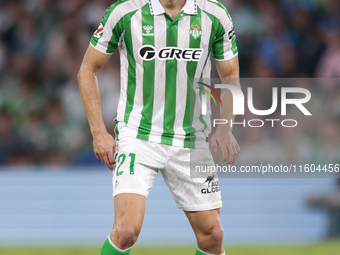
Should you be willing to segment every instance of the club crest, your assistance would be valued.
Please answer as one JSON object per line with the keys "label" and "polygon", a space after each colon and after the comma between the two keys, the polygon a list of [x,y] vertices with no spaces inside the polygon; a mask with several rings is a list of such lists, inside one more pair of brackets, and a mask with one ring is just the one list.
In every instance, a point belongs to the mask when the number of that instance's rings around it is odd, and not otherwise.
{"label": "club crest", "polygon": [[199,26],[198,25],[194,25],[192,28],[192,30],[189,30],[190,34],[195,38],[193,39],[197,39],[203,32],[204,31],[201,31]]}

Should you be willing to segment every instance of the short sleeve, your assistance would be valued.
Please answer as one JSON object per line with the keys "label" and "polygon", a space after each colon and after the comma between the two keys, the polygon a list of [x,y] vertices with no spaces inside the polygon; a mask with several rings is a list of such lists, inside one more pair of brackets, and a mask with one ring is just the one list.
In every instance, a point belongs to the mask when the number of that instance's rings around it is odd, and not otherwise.
{"label": "short sleeve", "polygon": [[90,42],[93,47],[99,51],[106,54],[112,54],[116,49],[119,45],[121,36],[123,32],[123,24],[121,14],[120,16],[117,9],[117,5],[114,4],[107,9],[98,28],[94,33],[92,37]]}
{"label": "short sleeve", "polygon": [[224,11],[222,17],[219,18],[218,25],[217,24],[215,39],[212,46],[213,55],[216,60],[221,61],[228,60],[232,58],[238,54],[238,49],[236,43],[236,36],[235,31],[232,20],[226,8],[223,5],[223,9]]}

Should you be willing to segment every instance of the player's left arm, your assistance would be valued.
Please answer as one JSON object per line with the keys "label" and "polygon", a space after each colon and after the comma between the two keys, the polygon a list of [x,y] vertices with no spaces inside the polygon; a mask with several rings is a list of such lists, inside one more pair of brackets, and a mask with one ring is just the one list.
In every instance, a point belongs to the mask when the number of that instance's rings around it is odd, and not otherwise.
{"label": "player's left arm", "polygon": [[[220,118],[223,119],[228,120],[228,124],[222,125],[218,125],[216,131],[211,139],[212,146],[216,153],[218,151],[218,147],[220,147],[222,152],[222,162],[228,164],[235,165],[237,159],[240,153],[240,148],[237,142],[232,133],[232,128],[229,124],[230,122],[235,120],[235,115],[233,115],[233,100],[232,93],[227,89],[222,89],[221,98],[222,102],[222,106],[220,110]],[[216,61],[216,66],[220,77],[223,83],[233,85],[240,88],[239,75],[239,68],[238,55],[229,60],[223,61]]]}

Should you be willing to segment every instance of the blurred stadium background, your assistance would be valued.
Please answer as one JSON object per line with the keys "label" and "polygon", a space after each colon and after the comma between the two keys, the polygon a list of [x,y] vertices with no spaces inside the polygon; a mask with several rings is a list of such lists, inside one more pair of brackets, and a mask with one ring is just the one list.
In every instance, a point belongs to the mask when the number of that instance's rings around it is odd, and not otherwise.
{"label": "blurred stadium background", "polygon": [[[0,246],[65,245],[77,246],[86,245],[100,246],[110,230],[113,217],[113,205],[111,197],[111,174],[95,157],[92,150],[92,140],[79,94],[76,76],[83,56],[92,34],[96,29],[106,8],[114,2],[109,0],[0,0]],[[232,15],[237,35],[241,72],[241,77],[266,78],[302,77],[307,78],[340,78],[340,0],[222,0]],[[317,243],[328,238],[340,237],[340,183],[335,179],[223,179],[220,183],[224,200],[222,219],[225,230],[225,244],[230,245],[296,245]],[[262,158],[257,153],[260,147],[265,150],[262,155],[273,155],[272,145],[280,143],[280,162],[289,163],[318,157],[323,163],[340,163],[340,82],[310,88],[312,95],[319,98],[312,107],[321,113],[331,113],[331,118],[325,114],[323,128],[313,128],[310,122],[293,132],[285,132],[279,129],[234,130],[242,150],[242,161],[255,165]],[[177,209],[170,193],[161,178],[158,178],[147,202],[147,213],[139,244],[147,247],[164,244],[172,246],[195,244],[193,233],[183,213]],[[117,51],[98,76],[100,87],[104,120],[109,132],[113,134],[115,113],[119,96],[119,56]],[[340,254],[340,247],[335,242],[328,251],[312,246],[303,250],[292,250],[288,248],[231,250],[231,254]],[[264,96],[259,100],[265,105],[272,102]],[[0,254],[17,254],[1,248]],[[66,251],[61,254],[88,254]],[[152,254],[141,250],[137,254]],[[47,254],[35,250],[33,254]],[[31,254],[27,251],[19,254]]]}

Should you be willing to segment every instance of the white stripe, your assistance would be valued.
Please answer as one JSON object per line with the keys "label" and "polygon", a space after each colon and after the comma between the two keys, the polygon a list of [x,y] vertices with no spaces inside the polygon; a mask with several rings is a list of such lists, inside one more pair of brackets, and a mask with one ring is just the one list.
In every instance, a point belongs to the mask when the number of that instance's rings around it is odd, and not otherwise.
{"label": "white stripe", "polygon": [[[172,107],[176,107],[176,113],[174,125],[174,139],[173,143],[177,146],[184,146],[184,137],[186,133],[183,128],[183,122],[185,114],[186,107],[187,89],[187,81],[188,77],[187,72],[187,61],[177,61],[177,66],[176,89],[176,104]],[[186,15],[178,21],[178,36],[177,47],[184,49],[189,48],[190,42],[190,35],[189,31],[190,25],[190,16]]]}
{"label": "white stripe", "polygon": [[[212,27],[212,23],[209,17],[202,11],[201,14],[201,28],[203,32],[201,35],[202,37],[200,43],[200,48],[207,49],[209,46],[210,36]],[[203,78],[210,78],[210,68],[211,64],[210,59],[210,53],[206,49],[202,56],[201,61],[199,61],[197,69],[196,68],[195,78],[200,78],[203,71]],[[194,127],[196,131],[200,130],[204,130],[204,125],[199,118],[201,114],[202,104],[199,94],[199,90],[197,89],[196,99],[194,111],[193,122],[192,126]],[[196,142],[205,142],[205,135],[200,131],[196,133]],[[211,109],[208,103],[207,114],[210,114]],[[204,69],[204,65],[207,58],[206,66]],[[203,116],[205,121],[208,116]],[[206,124],[210,125],[210,122]],[[210,103],[210,100],[207,101]],[[205,68],[208,67],[208,69]],[[207,98],[210,99],[210,97]],[[207,81],[202,81],[205,82]]]}
{"label": "white stripe", "polygon": [[123,42],[119,48],[120,58],[120,84],[121,82],[120,95],[117,110],[117,117],[116,117],[119,122],[122,123],[124,122],[124,117],[126,105],[127,96],[126,91],[127,91],[128,73],[128,63],[127,52],[125,42],[124,40]]}
{"label": "white stripe", "polygon": [[138,129],[140,122],[142,114],[141,114],[143,107],[143,60],[139,56],[138,51],[142,45],[142,19],[141,10],[138,10],[131,20],[131,31],[134,31],[131,33],[132,39],[133,55],[135,60],[136,66],[136,88],[135,92],[133,108],[129,118],[128,125],[134,127],[131,131],[131,136],[136,137],[138,132]]}
{"label": "white stripe", "polygon": [[209,54],[208,59],[209,59],[206,64],[205,68],[203,70],[203,78],[210,78],[211,72],[211,66],[210,55],[212,54]]}
{"label": "white stripe", "polygon": [[228,34],[231,29],[233,25],[232,21],[230,19],[227,14],[225,10],[215,4],[205,0],[203,1],[199,0],[199,5],[201,9],[205,10],[209,13],[213,15],[219,20],[223,27],[225,31],[225,34],[223,40],[224,54],[223,52],[224,58],[223,60],[228,60],[234,57],[235,56],[231,50],[232,46],[231,40],[229,40],[229,38]]}
{"label": "white stripe", "polygon": [[109,41],[111,40],[112,35],[112,31],[121,18],[128,13],[140,8],[148,2],[147,0],[140,0],[138,1],[128,1],[121,4],[116,7],[111,13],[104,27],[103,35],[102,36],[98,41],[97,45],[99,50],[103,50],[103,49],[107,50]]}
{"label": "white stripe", "polygon": [[[207,110],[207,114],[202,116],[207,125],[206,130],[205,128],[204,132],[207,137],[210,133],[211,131],[211,116],[210,118],[211,110],[211,104],[208,104]],[[208,78],[210,81],[211,69],[211,63],[210,58],[211,52],[208,57],[209,59],[209,60],[206,65],[203,71],[203,79],[207,80]],[[219,102],[215,95],[214,96],[215,98],[218,104],[219,104]],[[208,102],[211,102],[210,97],[209,98],[208,96],[209,100]],[[214,86],[214,84],[209,84],[212,86]]]}
{"label": "white stripe", "polygon": [[201,8],[202,12],[203,10],[213,15],[220,20],[221,24],[225,27],[229,21],[231,24],[231,22],[225,10],[220,7],[214,3],[210,2],[206,0],[197,0],[197,5]]}
{"label": "white stripe", "polygon": [[[164,113],[165,93],[165,83],[166,61],[155,58],[155,71],[154,94],[153,111],[152,120],[152,124],[150,136],[150,141],[161,143],[161,136],[163,132]],[[167,30],[166,20],[164,15],[160,15],[158,16],[154,16],[154,30],[155,38],[154,36],[155,44],[155,48],[159,49],[166,46],[166,28]]]}
{"label": "white stripe", "polygon": [[[201,14],[201,29],[203,32],[201,35],[200,48],[205,49],[202,55],[201,59],[198,63],[197,69],[196,70],[195,77],[198,78],[200,77],[204,67],[205,61],[210,53],[207,49],[208,49],[209,45],[211,32],[212,28],[212,22],[206,13],[202,11]],[[210,62],[210,58],[209,57],[208,62]]]}

